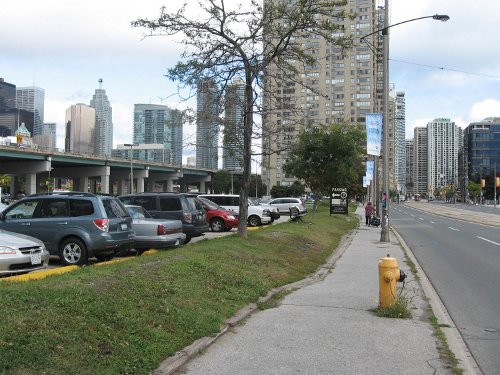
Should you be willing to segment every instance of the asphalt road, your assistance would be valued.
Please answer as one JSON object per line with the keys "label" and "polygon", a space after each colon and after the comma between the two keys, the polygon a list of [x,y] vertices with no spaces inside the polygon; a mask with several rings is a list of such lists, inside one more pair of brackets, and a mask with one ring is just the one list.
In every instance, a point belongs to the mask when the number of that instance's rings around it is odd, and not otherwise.
{"label": "asphalt road", "polygon": [[402,205],[392,205],[390,211],[391,224],[401,235],[407,243],[432,283],[484,374],[500,374],[500,228],[492,227],[439,216]]}

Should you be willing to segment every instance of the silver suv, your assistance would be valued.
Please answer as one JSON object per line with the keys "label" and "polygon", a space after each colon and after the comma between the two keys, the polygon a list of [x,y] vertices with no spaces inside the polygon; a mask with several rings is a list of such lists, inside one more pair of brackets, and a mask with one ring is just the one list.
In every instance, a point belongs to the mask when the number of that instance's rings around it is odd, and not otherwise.
{"label": "silver suv", "polygon": [[132,220],[128,212],[121,202],[115,197],[108,195],[74,192],[54,193],[36,194],[25,197],[3,211],[0,215],[0,229],[32,236],[41,240],[52,255],[58,255],[65,265],[79,265],[86,264],[89,258],[95,257],[99,260],[111,259],[115,254],[133,248],[135,235],[131,227]]}

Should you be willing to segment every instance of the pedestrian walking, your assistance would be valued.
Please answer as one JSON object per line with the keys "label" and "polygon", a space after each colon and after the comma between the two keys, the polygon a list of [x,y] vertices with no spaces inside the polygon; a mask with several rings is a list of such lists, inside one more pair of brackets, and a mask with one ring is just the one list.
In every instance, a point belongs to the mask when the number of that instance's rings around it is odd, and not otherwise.
{"label": "pedestrian walking", "polygon": [[374,207],[371,202],[368,202],[365,207],[365,215],[366,225],[370,227],[370,223],[371,217],[374,211]]}

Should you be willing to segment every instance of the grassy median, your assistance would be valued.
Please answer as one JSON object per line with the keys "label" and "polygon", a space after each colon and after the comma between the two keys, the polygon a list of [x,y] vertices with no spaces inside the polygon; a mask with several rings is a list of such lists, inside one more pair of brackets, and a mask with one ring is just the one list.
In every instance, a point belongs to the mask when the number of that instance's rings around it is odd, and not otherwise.
{"label": "grassy median", "polygon": [[250,231],[247,239],[231,236],[192,244],[173,250],[136,258],[102,267],[84,267],[69,273],[29,282],[0,282],[0,374],[147,374],[158,367],[163,360],[201,337],[217,334],[225,320],[247,304],[255,302],[273,288],[299,280],[314,272],[336,248],[342,236],[358,224],[357,219],[343,215],[329,216],[327,208],[321,206],[312,223],[312,214],[300,222],[264,227],[256,231]]}

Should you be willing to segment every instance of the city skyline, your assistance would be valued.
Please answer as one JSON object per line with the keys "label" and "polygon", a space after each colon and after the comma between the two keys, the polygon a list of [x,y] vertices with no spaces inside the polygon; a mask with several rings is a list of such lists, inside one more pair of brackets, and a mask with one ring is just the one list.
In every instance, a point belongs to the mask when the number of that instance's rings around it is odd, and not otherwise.
{"label": "city skyline", "polygon": [[[179,60],[183,47],[167,37],[141,39],[146,30],[132,28],[129,23],[138,18],[156,18],[164,1],[153,0],[144,5],[131,2],[108,1],[104,4],[94,1],[68,3],[58,0],[49,0],[43,3],[21,0],[15,3],[4,4],[4,10],[11,15],[0,27],[3,31],[16,29],[16,33],[0,32],[4,58],[0,63],[1,77],[19,87],[36,86],[45,89],[45,122],[57,123],[58,147],[63,146],[65,109],[74,104],[89,103],[101,77],[113,110],[114,134],[113,145],[130,142],[132,138],[134,103],[164,104],[174,108],[189,106],[194,109],[196,105],[195,101],[179,102],[175,85],[162,75]],[[446,23],[424,20],[391,28],[390,59],[390,80],[397,89],[406,93],[406,138],[411,138],[414,126],[423,126],[434,118],[448,117],[462,128],[473,122],[497,115],[500,110],[498,83],[500,72],[495,54],[500,53],[491,48],[499,32],[489,27],[499,16],[500,5],[481,0],[473,3],[459,4],[451,0],[444,0],[437,5],[430,1],[404,3],[392,2],[390,24],[417,17],[438,13],[448,14],[451,20]],[[195,124],[186,126],[184,144],[195,144]],[[471,16],[481,8],[481,23]],[[463,45],[468,45],[467,54],[463,53]],[[186,147],[186,155],[193,151]]]}

